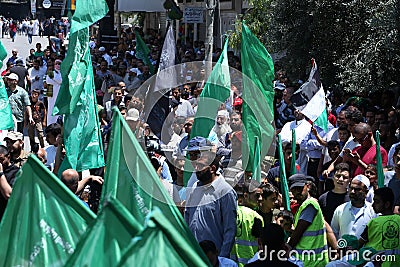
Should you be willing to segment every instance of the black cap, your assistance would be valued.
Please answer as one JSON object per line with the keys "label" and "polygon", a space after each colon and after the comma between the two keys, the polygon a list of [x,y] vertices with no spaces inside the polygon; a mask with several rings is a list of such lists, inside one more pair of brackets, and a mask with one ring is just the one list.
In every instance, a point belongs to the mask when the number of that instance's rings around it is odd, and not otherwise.
{"label": "black cap", "polygon": [[289,186],[291,190],[294,187],[302,187],[309,181],[314,182],[315,180],[313,177],[304,175],[305,174],[295,174],[289,177]]}

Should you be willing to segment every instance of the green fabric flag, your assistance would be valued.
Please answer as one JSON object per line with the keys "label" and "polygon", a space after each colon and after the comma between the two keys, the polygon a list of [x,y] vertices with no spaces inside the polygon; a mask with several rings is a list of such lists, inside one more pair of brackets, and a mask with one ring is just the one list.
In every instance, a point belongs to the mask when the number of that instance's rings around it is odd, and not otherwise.
{"label": "green fabric flag", "polygon": [[154,67],[151,63],[149,57],[150,50],[149,49],[143,40],[140,35],[137,31],[135,31],[136,41],[136,52],[135,54],[136,58],[141,59],[145,65],[149,66],[150,74],[155,74]]}
{"label": "green fabric flag", "polygon": [[382,161],[382,157],[380,149],[380,134],[378,130],[377,129],[375,137],[376,143],[376,152],[377,168],[378,184],[378,188],[380,188],[384,187],[384,179],[385,181],[384,174]]}
{"label": "green fabric flag", "polygon": [[205,262],[187,240],[171,223],[159,210],[155,210],[151,214],[148,220],[145,230],[138,237],[133,240],[131,245],[127,249],[121,260],[117,266],[139,266],[143,267],[160,266],[209,266],[208,260]]}
{"label": "green fabric flag", "polygon": [[56,177],[34,156],[30,156],[17,175],[13,190],[0,226],[0,266],[63,266],[74,251],[82,233],[86,230],[88,224],[95,220],[95,214],[89,209]]}
{"label": "green fabric flag", "polygon": [[291,167],[291,171],[290,175],[296,174],[297,173],[296,168],[296,133],[295,129],[292,129],[292,152]]}
{"label": "green fabric flag", "polygon": [[[0,119],[1,117],[0,124],[0,130],[10,130],[14,129],[14,123],[12,117],[12,112],[7,93],[5,84],[2,76],[0,76]],[[0,69],[1,69],[3,65],[3,61],[4,61],[7,55],[7,54],[6,50],[1,41],[0,42]]]}
{"label": "green fabric flag", "polygon": [[[274,138],[273,115],[273,107],[274,91],[273,87],[274,71],[274,67],[272,59],[266,49],[258,39],[251,32],[243,21],[242,26],[241,59],[243,78],[243,91],[242,96],[244,101],[242,108],[243,112],[242,117],[244,128],[243,135],[242,150],[243,158],[248,160],[247,164],[243,162],[244,170],[254,172],[254,166],[260,165],[260,160],[264,158],[270,147]],[[258,137],[261,152],[259,160],[255,163],[256,137]]]}
{"label": "green fabric flag", "polygon": [[318,126],[323,129],[326,134],[328,131],[328,117],[326,107],[325,109],[322,113],[314,122],[314,124]]}
{"label": "green fabric flag", "polygon": [[290,204],[289,191],[287,179],[286,174],[285,163],[281,137],[279,133],[278,136],[278,149],[279,159],[280,179],[281,191],[283,199],[284,208],[290,211]]}
{"label": "green fabric flag", "polygon": [[225,42],[224,48],[218,61],[214,67],[200,96],[196,114],[191,132],[191,136],[201,136],[208,139],[211,130],[215,124],[215,119],[217,115],[218,109],[226,100],[230,95],[230,88],[231,84],[227,54],[228,46],[228,38]]}
{"label": "green fabric flag", "polygon": [[146,216],[156,207],[160,209],[176,230],[186,237],[188,243],[206,260],[205,256],[173,201],[166,191],[146,154],[143,150],[129,127],[117,108],[113,108],[113,120],[111,136],[109,145],[105,181],[102,191],[101,206],[108,197],[113,197],[119,200],[132,214],[139,223],[144,224]]}
{"label": "green fabric flag", "polygon": [[88,27],[99,19],[105,16],[108,11],[108,6],[104,0],[95,0],[93,1],[77,1],[76,11],[72,19],[70,37],[69,49],[66,57],[61,66],[61,70],[63,81],[56,102],[53,114],[65,114],[64,119],[64,142],[66,150],[66,156],[60,167],[59,174],[64,170],[70,168],[80,171],[104,166],[104,158],[96,102],[92,63],[91,58],[89,45],[89,31]]}
{"label": "green fabric flag", "polygon": [[143,226],[137,222],[127,209],[116,199],[109,199],[104,205],[103,209],[98,215],[96,219],[88,228],[76,247],[75,251],[68,260],[65,266],[94,266],[98,267],[102,266],[107,267],[112,266],[116,266],[120,260],[124,250],[130,245],[132,238],[139,234],[143,230]]}

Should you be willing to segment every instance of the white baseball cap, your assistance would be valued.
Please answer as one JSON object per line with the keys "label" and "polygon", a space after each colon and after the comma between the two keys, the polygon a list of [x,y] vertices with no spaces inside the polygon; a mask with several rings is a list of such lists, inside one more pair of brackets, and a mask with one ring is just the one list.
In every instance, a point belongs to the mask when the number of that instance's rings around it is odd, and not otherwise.
{"label": "white baseball cap", "polygon": [[15,80],[18,81],[19,79],[18,75],[14,73],[12,73],[8,75],[7,78],[11,80]]}
{"label": "white baseball cap", "polygon": [[132,108],[127,111],[126,121],[138,121],[139,117],[139,112],[137,109],[133,108]]}

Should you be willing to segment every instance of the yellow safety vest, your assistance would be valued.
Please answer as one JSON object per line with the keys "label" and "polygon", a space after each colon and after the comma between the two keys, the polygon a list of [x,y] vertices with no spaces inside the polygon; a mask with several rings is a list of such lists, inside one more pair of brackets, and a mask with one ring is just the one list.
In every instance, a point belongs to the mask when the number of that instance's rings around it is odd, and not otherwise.
{"label": "yellow safety vest", "polygon": [[395,267],[400,265],[400,215],[395,214],[391,215],[380,216],[371,220],[367,225],[368,229],[368,241],[364,247],[371,247],[380,252],[384,252],[385,257],[379,257],[383,261],[382,266],[385,267]]}
{"label": "yellow safety vest", "polygon": [[244,266],[258,251],[258,243],[257,238],[251,235],[251,231],[254,224],[254,218],[260,219],[263,224],[263,218],[255,211],[247,207],[243,206],[238,206],[237,215],[237,233],[235,238],[235,242],[231,252],[231,259],[236,261],[240,267]]}
{"label": "yellow safety vest", "polygon": [[324,220],[321,209],[316,199],[310,198],[305,201],[299,208],[295,216],[294,221],[294,226],[296,227],[302,212],[308,205],[312,205],[317,211],[317,212],[312,223],[306,230],[298,243],[295,248],[297,252],[295,256],[299,259],[303,261],[304,266],[311,267],[323,267],[329,262],[328,255],[328,249],[326,233],[325,225]]}

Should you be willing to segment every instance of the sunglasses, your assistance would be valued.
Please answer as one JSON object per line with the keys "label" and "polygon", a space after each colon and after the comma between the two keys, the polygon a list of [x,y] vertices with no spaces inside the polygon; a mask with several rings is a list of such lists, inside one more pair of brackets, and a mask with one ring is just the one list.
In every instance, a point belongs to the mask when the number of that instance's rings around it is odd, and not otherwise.
{"label": "sunglasses", "polygon": [[57,62],[56,61],[55,65],[61,65],[61,63]]}

